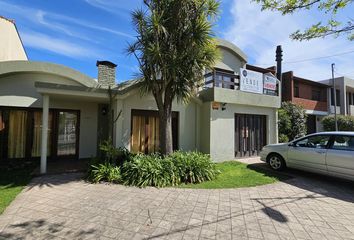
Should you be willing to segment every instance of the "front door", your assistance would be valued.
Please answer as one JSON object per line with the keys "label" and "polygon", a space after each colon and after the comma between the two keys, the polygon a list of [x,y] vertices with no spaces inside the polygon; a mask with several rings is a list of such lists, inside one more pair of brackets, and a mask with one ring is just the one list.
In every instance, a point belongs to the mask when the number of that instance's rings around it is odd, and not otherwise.
{"label": "front door", "polygon": [[61,110],[57,112],[57,138],[56,153],[58,157],[77,157],[78,153],[78,146],[79,130],[78,119],[79,121],[78,111],[61,111]]}
{"label": "front door", "polygon": [[306,137],[299,140],[295,142],[289,147],[288,154],[288,159],[289,165],[294,167],[316,172],[327,173],[326,160],[327,148],[330,140],[330,136],[326,135],[316,135],[314,136]]}
{"label": "front door", "polygon": [[237,158],[257,156],[260,152],[263,146],[267,145],[266,136],[266,116],[261,115],[239,114],[235,114],[235,157]]}

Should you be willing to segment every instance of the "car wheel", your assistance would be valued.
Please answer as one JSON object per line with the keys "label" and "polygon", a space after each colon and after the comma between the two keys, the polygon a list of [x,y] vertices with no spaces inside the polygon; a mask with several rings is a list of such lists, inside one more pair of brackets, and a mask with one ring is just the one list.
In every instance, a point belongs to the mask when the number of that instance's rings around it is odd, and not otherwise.
{"label": "car wheel", "polygon": [[278,171],[283,170],[286,166],[284,159],[278,154],[270,154],[268,158],[268,163],[270,167],[274,170]]}

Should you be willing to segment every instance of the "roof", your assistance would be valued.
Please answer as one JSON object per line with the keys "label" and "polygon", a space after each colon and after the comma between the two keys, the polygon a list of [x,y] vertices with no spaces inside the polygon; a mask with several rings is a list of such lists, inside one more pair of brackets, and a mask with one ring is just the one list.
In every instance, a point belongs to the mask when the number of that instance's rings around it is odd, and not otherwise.
{"label": "roof", "polygon": [[[326,84],[319,81],[316,81],[308,79],[303,78],[296,76],[294,76],[293,71],[289,71],[284,73],[283,72],[283,77],[286,74],[291,74],[291,75],[293,79],[294,80],[310,85],[316,86],[324,88],[328,88],[329,86]],[[284,78],[283,79],[284,81]]]}
{"label": "roof", "polygon": [[9,19],[5,17],[0,15],[0,19],[3,19],[12,23],[15,24],[15,21],[13,19]]}
{"label": "roof", "polygon": [[21,61],[5,61],[0,63],[0,75],[11,75],[21,73],[40,73],[56,75],[66,78],[71,79],[87,87],[93,87],[97,86],[97,82],[92,78],[80,72],[68,67],[62,65],[45,62]]}
{"label": "roof", "polygon": [[216,42],[217,40],[217,46],[222,47],[228,49],[238,56],[241,59],[245,62],[247,62],[247,56],[242,50],[232,43],[223,39],[218,39],[217,37]]}
{"label": "roof", "polygon": [[267,67],[269,68],[264,68],[257,66],[249,64],[246,64],[246,69],[251,70],[258,72],[265,73],[269,73],[269,72],[273,74],[277,73],[276,72],[276,68],[275,66]]}
{"label": "roof", "polygon": [[323,135],[323,134],[330,135],[347,135],[354,136],[354,131],[332,131],[328,132],[320,132],[308,135],[308,136]]}

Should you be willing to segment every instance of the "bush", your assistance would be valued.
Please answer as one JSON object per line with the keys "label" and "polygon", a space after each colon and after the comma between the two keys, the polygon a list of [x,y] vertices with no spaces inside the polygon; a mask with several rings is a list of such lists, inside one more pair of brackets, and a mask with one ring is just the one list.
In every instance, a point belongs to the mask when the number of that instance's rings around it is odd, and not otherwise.
{"label": "bush", "polygon": [[97,183],[103,181],[112,182],[116,183],[120,182],[121,178],[120,168],[118,166],[114,166],[110,163],[107,162],[103,164],[93,165],[91,166],[91,170],[89,174],[89,178],[92,182]]}
{"label": "bush", "polygon": [[132,156],[132,154],[125,148],[117,148],[113,145],[112,140],[107,140],[100,144],[100,149],[103,153],[104,154],[104,158],[102,162],[108,162],[116,166],[118,165],[121,166],[125,161],[129,160]]}
{"label": "bush", "polygon": [[151,186],[159,187],[174,186],[184,183],[198,183],[214,179],[218,173],[213,162],[208,155],[196,152],[174,152],[174,153],[164,158],[157,154],[147,155],[139,154],[135,156],[129,161],[125,162],[122,169],[122,174],[123,182],[128,185],[132,185],[140,187]]}
{"label": "bush", "polygon": [[291,140],[306,135],[307,131],[307,124],[306,126],[307,119],[307,115],[303,107],[295,104],[291,102],[284,102],[282,104],[282,108],[279,110],[278,114],[279,120],[278,125],[279,123],[279,137],[282,137],[282,139],[279,138],[279,141],[287,139],[284,136]]}
{"label": "bush", "polygon": [[[338,130],[341,131],[354,131],[354,118],[353,116],[349,116],[339,115],[337,117],[338,126]],[[322,119],[322,121],[323,127],[325,131],[335,131],[335,121],[334,116],[330,115],[332,116],[327,116]]]}
{"label": "bush", "polygon": [[157,154],[146,155],[142,154],[138,154],[131,159],[131,160],[124,163],[122,170],[122,174],[125,184],[132,185],[140,187],[152,186],[159,187],[172,186],[178,184],[177,179],[175,175],[175,168],[170,158],[163,158]]}
{"label": "bush", "polygon": [[279,134],[279,143],[285,143],[289,142],[289,140],[288,136],[287,136],[283,134]]}
{"label": "bush", "polygon": [[176,151],[168,157],[171,158],[173,163],[175,167],[176,173],[179,179],[178,181],[184,183],[198,183],[211,180],[215,178],[218,173],[215,167],[215,165],[212,161],[209,155],[196,152],[184,152]]}

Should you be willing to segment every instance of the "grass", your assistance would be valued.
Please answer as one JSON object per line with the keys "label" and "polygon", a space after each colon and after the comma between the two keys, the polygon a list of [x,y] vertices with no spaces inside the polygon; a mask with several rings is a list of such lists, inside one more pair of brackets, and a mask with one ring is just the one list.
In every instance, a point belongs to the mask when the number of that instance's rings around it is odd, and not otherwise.
{"label": "grass", "polygon": [[26,166],[19,168],[0,167],[0,214],[2,214],[7,206],[12,202],[15,198],[29,182],[31,179],[31,173],[33,169],[33,165],[29,166]]}
{"label": "grass", "polygon": [[216,179],[198,184],[188,184],[179,186],[183,188],[206,189],[236,188],[249,187],[263,185],[273,183],[288,178],[287,176],[276,173],[269,169],[260,168],[234,161],[227,161],[229,162],[217,163],[216,165],[217,169],[221,172]]}

